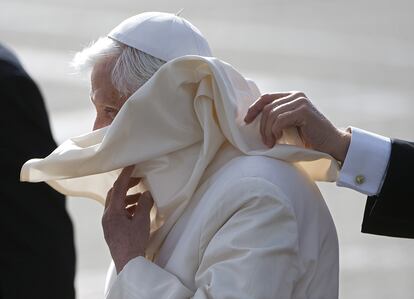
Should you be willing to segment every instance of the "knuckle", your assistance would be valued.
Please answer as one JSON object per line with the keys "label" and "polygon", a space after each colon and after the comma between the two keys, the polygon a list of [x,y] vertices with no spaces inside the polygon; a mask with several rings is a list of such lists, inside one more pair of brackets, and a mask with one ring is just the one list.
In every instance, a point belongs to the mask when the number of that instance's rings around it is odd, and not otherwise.
{"label": "knuckle", "polygon": [[273,107],[271,104],[266,105],[263,109],[263,113],[264,113],[268,114],[272,111]]}
{"label": "knuckle", "polygon": [[301,91],[296,91],[295,94],[297,97],[306,97],[305,93]]}
{"label": "knuckle", "polygon": [[308,102],[306,98],[305,97],[301,97],[297,99],[298,102],[300,106],[304,106],[308,104]]}
{"label": "knuckle", "polygon": [[300,105],[297,110],[302,114],[308,112],[309,110],[309,108],[306,104],[305,102],[304,104]]}
{"label": "knuckle", "polygon": [[290,116],[292,113],[291,109],[290,111],[287,111],[283,113],[279,114],[276,120],[277,121],[279,122]]}
{"label": "knuckle", "polygon": [[274,123],[274,127],[276,127],[278,131],[279,130],[287,120],[291,117],[292,113],[293,112],[285,112],[285,113],[278,115]]}
{"label": "knuckle", "polygon": [[273,122],[272,123],[277,120],[280,116],[280,113],[278,113],[276,108],[274,108],[274,110],[273,108],[269,114],[269,121]]}
{"label": "knuckle", "polygon": [[248,113],[251,114],[256,113],[260,111],[260,107],[259,107],[258,103],[253,104],[250,108],[249,106]]}

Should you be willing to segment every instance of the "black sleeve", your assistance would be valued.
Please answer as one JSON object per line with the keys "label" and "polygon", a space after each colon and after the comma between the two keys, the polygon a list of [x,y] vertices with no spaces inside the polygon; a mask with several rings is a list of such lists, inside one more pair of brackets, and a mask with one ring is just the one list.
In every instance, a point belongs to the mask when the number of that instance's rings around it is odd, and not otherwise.
{"label": "black sleeve", "polygon": [[362,227],[362,232],[381,235],[408,238],[414,238],[414,177],[413,173],[414,165],[414,143],[395,139],[392,142],[392,149],[387,174],[380,194],[376,196],[368,197],[366,205]]}

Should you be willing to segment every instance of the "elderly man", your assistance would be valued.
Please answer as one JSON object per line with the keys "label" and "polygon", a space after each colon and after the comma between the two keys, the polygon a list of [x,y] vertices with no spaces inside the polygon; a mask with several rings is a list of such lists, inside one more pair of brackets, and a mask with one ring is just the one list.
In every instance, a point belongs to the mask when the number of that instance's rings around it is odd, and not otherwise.
{"label": "elderly man", "polygon": [[[181,17],[163,13],[144,13],[126,20],[105,37],[76,55],[74,63],[79,69],[91,67],[91,99],[96,108],[95,131],[66,141],[47,158],[27,162],[22,170],[22,178],[34,181],[44,180],[62,192],[89,196],[99,200],[113,173],[124,168],[107,194],[102,222],[105,236],[113,261],[107,277],[106,298],[336,298],[338,294],[338,243],[334,224],[321,195],[310,175],[321,168],[320,177],[328,176],[331,164],[328,157],[287,144],[270,151],[258,147],[257,132],[244,125],[241,114],[258,94],[257,88],[229,65],[213,57],[207,42],[198,29]],[[130,193],[130,188],[138,184],[147,192]],[[303,158],[304,163],[288,163]]]}

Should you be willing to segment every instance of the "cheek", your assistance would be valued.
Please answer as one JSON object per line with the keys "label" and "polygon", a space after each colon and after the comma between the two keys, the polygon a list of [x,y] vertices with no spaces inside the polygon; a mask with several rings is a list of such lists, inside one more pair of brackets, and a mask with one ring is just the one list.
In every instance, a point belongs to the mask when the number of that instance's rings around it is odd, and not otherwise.
{"label": "cheek", "polygon": [[112,123],[112,119],[101,115],[99,114],[97,114],[93,127],[93,130],[96,130],[107,126],[111,124]]}

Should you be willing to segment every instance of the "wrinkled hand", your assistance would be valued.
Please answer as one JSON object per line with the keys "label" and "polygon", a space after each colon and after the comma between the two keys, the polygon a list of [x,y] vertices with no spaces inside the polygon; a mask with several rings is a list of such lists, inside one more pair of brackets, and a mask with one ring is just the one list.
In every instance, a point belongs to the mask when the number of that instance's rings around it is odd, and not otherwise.
{"label": "wrinkled hand", "polygon": [[273,147],[278,139],[282,136],[282,130],[292,127],[297,127],[299,133],[306,147],[329,154],[339,161],[343,162],[347,153],[351,137],[350,133],[337,129],[323,114],[318,111],[304,93],[300,92],[282,92],[280,93],[266,94],[261,96],[255,103],[251,105],[245,118],[245,123],[250,123],[261,113],[260,131],[264,143],[269,147]]}
{"label": "wrinkled hand", "polygon": [[144,256],[146,248],[148,244],[150,231],[150,213],[153,203],[152,197],[149,192],[127,195],[128,190],[138,184],[140,179],[130,177],[135,166],[130,166],[123,169],[123,170],[111,189],[108,191],[102,223],[105,239],[107,243],[118,274],[128,262],[130,260],[138,256]]}

